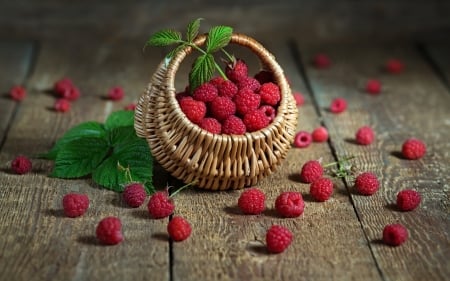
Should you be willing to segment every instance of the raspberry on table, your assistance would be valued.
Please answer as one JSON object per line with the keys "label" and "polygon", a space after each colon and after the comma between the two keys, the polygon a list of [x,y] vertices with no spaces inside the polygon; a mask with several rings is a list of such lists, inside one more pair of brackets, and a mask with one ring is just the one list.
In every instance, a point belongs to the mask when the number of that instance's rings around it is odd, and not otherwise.
{"label": "raspberry on table", "polygon": [[220,122],[217,119],[208,117],[202,120],[199,125],[201,128],[214,134],[220,134],[222,130],[222,126]]}
{"label": "raspberry on table", "polygon": [[127,205],[133,208],[139,207],[143,204],[145,200],[147,195],[143,185],[139,183],[131,183],[126,186],[122,194],[122,196]]}
{"label": "raspberry on table", "polygon": [[398,59],[389,59],[386,63],[385,67],[387,72],[393,74],[397,74],[402,73],[404,69],[404,65],[402,61]]}
{"label": "raspberry on table", "polygon": [[263,105],[257,110],[264,112],[264,113],[269,120],[269,123],[273,121],[275,119],[276,115],[276,109],[273,107],[269,105]]}
{"label": "raspberry on table", "polygon": [[402,225],[397,223],[398,224],[392,224],[385,226],[384,230],[383,231],[383,242],[388,245],[393,246],[398,246],[404,243],[408,238],[408,232],[406,228]]}
{"label": "raspberry on table", "polygon": [[237,94],[238,90],[238,89],[237,85],[230,80],[225,80],[217,86],[219,96],[227,97],[231,99]]}
{"label": "raspberry on table", "polygon": [[371,79],[367,81],[366,86],[366,92],[372,95],[376,95],[380,93],[381,92],[381,88],[382,86],[380,81],[375,79]]}
{"label": "raspberry on table", "polygon": [[327,141],[329,136],[328,131],[325,127],[321,126],[315,129],[314,129],[311,135],[314,142],[323,142]]}
{"label": "raspberry on table", "polygon": [[26,96],[26,91],[24,87],[19,85],[16,85],[11,88],[9,92],[9,96],[12,97],[10,98],[16,101],[22,101]]}
{"label": "raspberry on table", "polygon": [[238,206],[240,209],[244,214],[253,215],[257,215],[261,213],[265,210],[265,195],[263,191],[258,188],[254,187],[246,189],[242,192],[238,200]]}
{"label": "raspberry on table", "polygon": [[207,110],[206,106],[204,102],[195,100],[191,97],[184,97],[186,98],[182,98],[179,102],[180,107],[183,112],[192,123],[196,124],[200,123],[203,118],[205,117]]}
{"label": "raspberry on table", "polygon": [[135,103],[131,103],[129,104],[124,107],[124,110],[130,111],[134,111],[136,109],[136,105]]}
{"label": "raspberry on table", "polygon": [[279,87],[275,84],[271,82],[266,83],[262,84],[258,92],[261,97],[261,103],[274,106],[278,104],[278,103],[281,99],[281,95]]}
{"label": "raspberry on table", "polygon": [[217,87],[210,83],[204,83],[195,89],[193,93],[193,98],[196,100],[201,101],[206,103],[209,102],[213,101],[218,95],[218,91]]}
{"label": "raspberry on table", "polygon": [[275,204],[275,208],[278,214],[284,217],[290,218],[297,217],[303,214],[305,205],[302,195],[298,192],[292,192],[286,191],[288,192],[282,192],[276,199]]}
{"label": "raspberry on table", "polygon": [[220,97],[215,98],[210,104],[209,108],[211,116],[215,118],[220,121],[227,119],[230,116],[235,114],[236,112],[236,106],[234,102],[229,98],[228,97],[224,97],[218,96]]}
{"label": "raspberry on table", "polygon": [[323,69],[327,68],[331,66],[331,61],[328,55],[321,53],[314,55],[313,62],[314,66],[319,69]]}
{"label": "raspberry on table", "polygon": [[272,72],[266,70],[262,70],[260,71],[254,75],[254,78],[261,84],[267,83],[270,82],[274,82],[274,77]]}
{"label": "raspberry on table", "polygon": [[363,126],[357,130],[355,137],[356,142],[361,145],[368,145],[372,143],[375,137],[375,136],[374,132],[372,128],[368,126]]}
{"label": "raspberry on table", "polygon": [[333,192],[333,181],[327,178],[319,178],[311,183],[310,188],[310,195],[316,200],[320,202],[323,202],[328,200],[331,196]]}
{"label": "raspberry on table", "polygon": [[414,190],[410,189],[406,189],[401,191],[397,194],[397,198],[396,203],[399,210],[404,211],[409,211],[413,210],[418,207],[421,201],[421,198],[420,193]]}
{"label": "raspberry on table", "polygon": [[104,244],[109,245],[114,245],[118,244],[123,241],[122,226],[120,219],[116,217],[110,216],[112,217],[107,217],[101,220],[98,224],[96,230],[96,236],[99,241]]}
{"label": "raspberry on table", "polygon": [[294,98],[296,103],[296,106],[300,106],[303,105],[305,100],[303,95],[299,92],[294,92],[293,95]]}
{"label": "raspberry on table", "polygon": [[320,162],[316,160],[309,160],[303,165],[301,170],[300,175],[301,180],[305,183],[311,183],[316,180],[322,177],[322,176],[324,172],[323,168]]}
{"label": "raspberry on table", "polygon": [[339,113],[344,112],[347,108],[347,101],[343,98],[338,97],[338,98],[333,99],[330,105],[330,111],[333,113]]}
{"label": "raspberry on table", "polygon": [[74,193],[69,193],[64,196],[62,202],[64,214],[68,217],[73,218],[80,216],[81,216],[86,212],[89,207],[89,199],[88,195],[84,194]]}
{"label": "raspberry on table", "polygon": [[18,155],[11,163],[11,168],[14,173],[20,175],[25,174],[31,171],[32,169],[32,164],[31,160],[27,157],[22,155]]}
{"label": "raspberry on table", "polygon": [[120,86],[114,86],[116,87],[112,87],[108,92],[107,96],[110,100],[117,101],[121,100],[124,96],[124,91],[122,87]]}
{"label": "raspberry on table", "polygon": [[69,99],[67,100],[73,101],[77,100],[80,96],[80,91],[77,87],[73,86],[67,91],[65,93],[64,91],[63,98]]}
{"label": "raspberry on table", "polygon": [[247,88],[238,91],[233,100],[235,103],[236,107],[236,111],[243,116],[248,113],[254,111],[259,108],[261,100],[261,96],[257,94],[253,91]]}
{"label": "raspberry on table", "polygon": [[238,117],[234,115],[232,115],[223,121],[222,126],[222,133],[232,135],[232,134],[237,135],[242,135],[246,133],[246,127],[241,118]]}
{"label": "raspberry on table", "polygon": [[236,82],[239,90],[243,89],[247,89],[257,92],[260,90],[261,85],[259,82],[259,81],[252,77],[246,77]]}
{"label": "raspberry on table", "polygon": [[70,110],[71,106],[70,102],[69,100],[64,98],[59,98],[61,99],[57,99],[54,104],[54,110],[58,112],[67,112]]}
{"label": "raspberry on table", "polygon": [[422,158],[425,155],[426,151],[426,146],[424,142],[418,139],[414,138],[410,138],[405,141],[402,146],[402,153],[403,157],[410,160],[414,160]]}
{"label": "raspberry on table", "polygon": [[233,62],[228,64],[227,65],[225,69],[225,73],[228,78],[235,83],[247,77],[248,77],[248,67],[246,63],[241,59],[238,59]]}
{"label": "raspberry on table", "polygon": [[288,248],[291,243],[293,239],[293,235],[290,230],[285,227],[278,225],[274,225],[269,228],[269,229],[266,234],[266,244],[267,248],[270,253],[280,253],[284,251]]}
{"label": "raspberry on table", "polygon": [[148,203],[148,210],[151,217],[155,219],[159,219],[167,217],[172,214],[175,208],[175,206],[173,202],[168,195],[168,191],[158,191],[151,196]]}
{"label": "raspberry on table", "polygon": [[56,94],[61,97],[66,97],[67,94],[65,93],[70,92],[70,91],[74,86],[72,80],[66,77],[63,78],[55,82],[53,89]]}
{"label": "raspberry on table", "polygon": [[252,132],[260,130],[268,126],[269,124],[269,119],[263,111],[255,110],[244,115],[243,122],[244,123],[248,132]]}
{"label": "raspberry on table", "polygon": [[310,133],[305,131],[300,131],[295,135],[294,140],[294,146],[298,148],[303,148],[307,147],[311,144],[312,140],[312,137]]}
{"label": "raspberry on table", "polygon": [[192,228],[190,224],[187,220],[182,217],[178,216],[174,216],[169,222],[167,226],[167,230],[170,237],[173,241],[178,242],[186,240],[191,234],[192,230]]}
{"label": "raspberry on table", "polygon": [[374,195],[372,194],[376,193],[379,188],[379,183],[378,179],[376,175],[370,172],[364,172],[357,176],[355,180],[355,187],[359,194],[367,196]]}

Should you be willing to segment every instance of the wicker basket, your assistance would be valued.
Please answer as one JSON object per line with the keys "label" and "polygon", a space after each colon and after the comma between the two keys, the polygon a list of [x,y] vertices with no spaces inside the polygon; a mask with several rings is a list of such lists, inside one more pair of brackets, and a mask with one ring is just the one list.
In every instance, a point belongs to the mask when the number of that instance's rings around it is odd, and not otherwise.
{"label": "wicker basket", "polygon": [[[240,34],[233,34],[231,42],[248,48],[259,57],[263,68],[270,71],[274,74],[275,82],[279,85],[282,97],[277,110],[277,116],[268,127],[255,132],[238,135],[213,134],[190,122],[181,110],[175,97],[176,91],[174,84],[175,76],[180,64],[186,56],[192,52],[192,48],[188,47],[178,52],[167,65],[163,60],[153,75],[146,91],[139,99],[135,113],[135,127],[137,134],[147,140],[154,158],[173,176],[187,183],[196,181],[198,187],[213,190],[237,189],[256,184],[262,178],[270,174],[286,156],[294,137],[297,121],[297,109],[288,84],[281,68],[270,53],[260,44],[250,37]],[[201,35],[195,41],[195,45],[202,46],[206,40],[206,35]]]}

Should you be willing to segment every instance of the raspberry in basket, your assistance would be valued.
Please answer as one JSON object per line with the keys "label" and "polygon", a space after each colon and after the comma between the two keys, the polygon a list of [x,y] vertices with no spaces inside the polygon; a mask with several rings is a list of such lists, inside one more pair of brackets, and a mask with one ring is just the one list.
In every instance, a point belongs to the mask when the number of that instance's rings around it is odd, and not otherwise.
{"label": "raspberry in basket", "polygon": [[242,60],[238,59],[233,62],[228,64],[227,65],[225,71],[226,75],[231,81],[236,82],[237,82],[248,77],[248,67],[246,63]]}
{"label": "raspberry in basket", "polygon": [[207,110],[205,103],[201,101],[197,101],[195,100],[191,97],[186,97],[184,98],[183,98],[179,101],[181,109],[190,121],[196,124],[200,123],[203,118],[205,117]]}
{"label": "raspberry in basket", "polygon": [[238,88],[236,84],[235,84],[230,80],[224,80],[223,82],[218,85],[217,84],[218,94],[221,96],[227,97],[231,99],[237,94],[238,90]]}
{"label": "raspberry in basket", "polygon": [[256,110],[260,105],[261,100],[261,96],[257,94],[253,91],[247,88],[239,90],[239,91],[236,95],[233,100],[234,100],[236,107],[236,112],[237,112],[243,116],[246,114]]}
{"label": "raspberry in basket", "polygon": [[209,109],[210,111],[210,115],[220,121],[226,119],[230,116],[235,114],[236,112],[236,106],[234,102],[229,98],[227,97],[222,97],[220,96],[216,98],[210,103]]}
{"label": "raspberry in basket", "polygon": [[261,70],[256,74],[254,76],[255,80],[256,78],[260,84],[262,84],[270,82],[274,82],[274,80],[273,73],[269,71],[265,70]]}
{"label": "raspberry in basket", "polygon": [[238,117],[234,115],[230,116],[222,122],[222,133],[232,135],[232,134],[237,135],[242,135],[246,133],[246,127],[242,120]]}
{"label": "raspberry in basket", "polygon": [[202,120],[199,125],[202,129],[206,130],[214,134],[220,134],[222,130],[222,126],[220,122],[217,119],[208,117]]}
{"label": "raspberry in basket", "polygon": [[260,90],[261,85],[259,82],[259,81],[252,77],[247,77],[243,79],[242,79],[237,82],[238,89],[249,89],[256,92]]}
{"label": "raspberry in basket", "polygon": [[276,115],[276,109],[273,107],[269,105],[262,105],[258,110],[262,111],[266,115],[269,120],[269,122],[271,122],[275,119]]}
{"label": "raspberry in basket", "polygon": [[204,83],[195,89],[193,93],[193,98],[196,100],[205,102],[210,102],[214,100],[218,95],[218,89],[213,84],[209,83]]}
{"label": "raspberry in basket", "polygon": [[274,106],[280,101],[281,97],[280,91],[279,87],[275,84],[271,82],[266,83],[262,84],[259,90],[259,94],[261,97],[261,103]]}
{"label": "raspberry in basket", "polygon": [[243,121],[245,125],[248,132],[252,132],[257,131],[264,128],[268,126],[270,121],[268,117],[266,115],[264,111],[256,110],[249,113],[245,114]]}

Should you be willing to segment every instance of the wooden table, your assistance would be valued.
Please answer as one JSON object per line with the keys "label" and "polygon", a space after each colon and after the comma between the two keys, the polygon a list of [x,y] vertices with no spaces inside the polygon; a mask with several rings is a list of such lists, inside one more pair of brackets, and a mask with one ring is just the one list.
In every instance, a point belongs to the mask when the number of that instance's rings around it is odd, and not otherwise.
{"label": "wooden table", "polygon": [[[0,46],[0,280],[356,280],[450,280],[450,172],[450,42],[445,40],[412,42],[407,40],[365,43],[350,41],[319,44],[305,42],[300,34],[273,40],[270,36],[258,38],[276,57],[290,80],[293,90],[302,92],[307,100],[299,109],[298,130],[310,131],[323,124],[330,132],[330,142],[315,143],[304,149],[291,149],[287,158],[274,174],[262,180],[258,185],[267,195],[267,212],[258,216],[242,216],[237,207],[237,200],[242,191],[208,192],[196,189],[185,190],[176,197],[176,214],[186,217],[193,225],[193,233],[187,241],[175,244],[167,238],[166,227],[169,219],[155,220],[149,218],[145,205],[136,209],[127,208],[119,194],[99,188],[88,179],[66,180],[47,177],[53,167],[50,161],[33,159],[33,171],[25,175],[13,175],[10,169],[10,161],[19,154],[31,156],[48,150],[67,129],[81,122],[92,120],[103,122],[110,113],[120,109],[140,96],[164,53],[159,49],[148,49],[144,55],[141,51],[146,35],[132,37],[97,36],[82,38],[68,36],[63,39],[50,36],[35,40],[1,40]],[[354,190],[352,182],[336,179],[333,197],[325,203],[314,202],[308,195],[309,185],[299,182],[298,175],[304,162],[317,158],[330,163],[349,155],[355,156],[353,163],[362,171],[371,171],[379,176],[381,188],[374,196],[359,196]],[[82,97],[72,104],[71,112],[62,114],[51,110],[55,97],[49,92],[54,82],[65,76],[70,77],[82,90]],[[305,195],[306,205],[304,214],[300,218],[286,219],[278,217],[273,210],[275,198],[283,191],[298,191]],[[100,219],[112,215],[122,219],[125,241],[117,246],[103,246],[95,239],[95,227]],[[294,233],[294,241],[285,253],[276,255],[267,253],[264,243],[266,230],[273,224],[285,225]],[[88,193],[92,205],[83,217],[73,219],[64,217],[61,208],[61,198],[70,191]],[[398,221],[409,229],[410,239],[399,247],[387,246],[380,241],[384,226]],[[410,212],[399,212],[394,205],[397,192],[407,187],[421,192],[422,202],[419,208]],[[428,152],[421,160],[411,161],[400,158],[401,145],[408,137],[416,137],[426,141]],[[376,141],[368,146],[360,146],[354,143],[355,130],[364,125],[371,125],[376,133]],[[397,75],[388,74],[380,69],[389,58],[400,58],[406,65],[405,71]],[[334,63],[328,70],[318,70],[311,65],[310,60],[318,51],[328,54]],[[27,98],[19,103],[10,100],[6,94],[13,84],[24,84],[28,92]],[[157,165],[154,180],[156,188],[180,184]],[[108,88],[122,84],[127,96],[121,103],[104,100]],[[384,89],[378,97],[364,93],[364,84],[370,78],[380,79]],[[327,110],[334,97],[344,97],[350,105],[346,112],[336,115]],[[182,89],[186,82],[187,64],[180,69],[176,87]],[[258,60],[245,52],[252,70],[256,70]]]}

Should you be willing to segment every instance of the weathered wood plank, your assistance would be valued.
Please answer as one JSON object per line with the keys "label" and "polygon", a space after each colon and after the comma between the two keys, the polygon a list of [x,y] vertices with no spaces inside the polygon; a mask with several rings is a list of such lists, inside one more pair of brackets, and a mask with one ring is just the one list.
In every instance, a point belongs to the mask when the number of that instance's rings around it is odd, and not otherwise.
{"label": "weathered wood plank", "polygon": [[448,88],[450,88],[450,41],[441,41],[439,42],[434,42],[426,43],[423,45],[432,62],[435,66],[437,71],[438,71],[438,75],[442,76]]}
{"label": "weathered wood plank", "polygon": [[[331,136],[332,144],[338,155],[353,155],[357,157],[354,162],[361,171],[372,171],[379,176],[381,187],[377,193],[369,198],[355,194],[350,181],[351,196],[365,232],[370,242],[370,247],[385,280],[447,280],[450,274],[449,201],[449,176],[448,171],[450,142],[449,118],[450,98],[447,90],[412,45],[381,45],[347,44],[349,45],[312,47],[304,55],[307,64],[307,72],[317,101]],[[411,238],[403,245],[394,249],[381,243],[382,232],[385,225],[400,222],[408,228]],[[423,200],[420,207],[414,211],[405,213],[399,212],[395,209],[396,192],[407,188],[413,188],[421,193]],[[402,142],[410,137],[416,137],[424,140],[429,148],[425,158],[415,161],[404,160],[400,155]],[[354,136],[357,129],[364,125],[371,125],[376,133],[376,141],[367,147],[354,144]],[[318,71],[309,64],[309,59],[318,51],[326,52],[333,61],[332,68]],[[406,68],[404,73],[397,75],[390,75],[380,70],[385,61],[394,56],[404,61]],[[383,92],[378,96],[370,96],[364,92],[364,85],[368,78],[380,79],[383,84]],[[331,100],[339,96],[346,98],[349,106],[346,112],[336,115],[328,111]]]}

